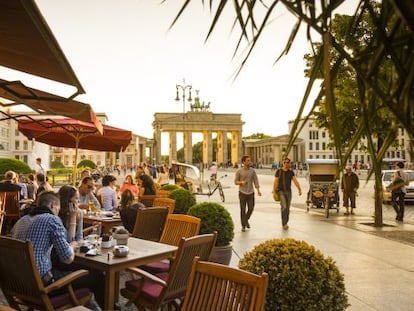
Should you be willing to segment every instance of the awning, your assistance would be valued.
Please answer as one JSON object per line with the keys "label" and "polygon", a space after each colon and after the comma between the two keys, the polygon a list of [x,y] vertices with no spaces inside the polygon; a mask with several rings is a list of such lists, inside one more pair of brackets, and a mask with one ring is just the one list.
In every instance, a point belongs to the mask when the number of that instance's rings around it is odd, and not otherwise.
{"label": "awning", "polygon": [[37,6],[33,0],[0,0],[0,65],[20,71],[77,87],[77,94],[81,94],[86,93],[75,74],[53,34],[46,22]]}
{"label": "awning", "polygon": [[[25,86],[21,81],[7,81],[0,78],[0,97],[8,100],[10,102],[0,101],[0,105],[4,107],[9,107],[19,105],[24,105],[30,108],[40,114],[63,116],[75,119],[94,124],[100,133],[102,133],[102,124],[97,118],[95,113],[89,104],[87,104],[32,88]],[[12,117],[4,112],[3,114],[9,117],[1,118],[0,119],[7,119]],[[14,116],[13,119],[17,119]]]}

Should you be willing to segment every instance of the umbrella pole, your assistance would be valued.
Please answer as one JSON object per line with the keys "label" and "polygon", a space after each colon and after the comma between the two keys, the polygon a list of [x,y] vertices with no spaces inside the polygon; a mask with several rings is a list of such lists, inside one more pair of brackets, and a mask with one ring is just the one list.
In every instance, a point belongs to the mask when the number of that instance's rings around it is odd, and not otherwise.
{"label": "umbrella pole", "polygon": [[78,151],[78,147],[80,139],[81,138],[76,137],[75,140],[75,162],[73,166],[72,178],[72,182],[73,186],[76,186],[76,177],[77,167]]}

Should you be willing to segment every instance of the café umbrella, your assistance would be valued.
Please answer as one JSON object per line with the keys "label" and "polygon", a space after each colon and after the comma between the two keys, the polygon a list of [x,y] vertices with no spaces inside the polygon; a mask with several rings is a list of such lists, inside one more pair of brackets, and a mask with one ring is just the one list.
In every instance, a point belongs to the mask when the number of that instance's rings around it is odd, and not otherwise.
{"label": "caf\u00e9 umbrella", "polygon": [[125,150],[130,143],[132,136],[132,132],[127,130],[122,129],[106,125],[103,125],[103,132],[101,133],[94,124],[81,121],[69,118],[60,118],[54,119],[50,118],[41,120],[29,119],[22,119],[18,120],[18,130],[29,139],[33,139],[39,142],[58,147],[75,148],[75,164],[73,168],[73,185],[76,181],[76,165],[78,157],[78,149],[85,149],[99,151],[120,152]]}

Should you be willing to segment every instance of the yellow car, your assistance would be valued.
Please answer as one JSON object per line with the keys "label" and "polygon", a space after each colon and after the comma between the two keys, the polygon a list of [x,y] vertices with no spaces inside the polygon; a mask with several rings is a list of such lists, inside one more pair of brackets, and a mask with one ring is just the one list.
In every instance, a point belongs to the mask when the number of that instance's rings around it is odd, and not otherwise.
{"label": "yellow car", "polygon": [[[383,204],[387,204],[391,202],[391,191],[387,188],[390,184],[396,170],[383,170],[382,173],[381,180],[382,178],[383,196]],[[405,201],[414,201],[414,171],[412,170],[403,170],[408,174],[408,178],[410,182],[406,187],[406,192]]]}

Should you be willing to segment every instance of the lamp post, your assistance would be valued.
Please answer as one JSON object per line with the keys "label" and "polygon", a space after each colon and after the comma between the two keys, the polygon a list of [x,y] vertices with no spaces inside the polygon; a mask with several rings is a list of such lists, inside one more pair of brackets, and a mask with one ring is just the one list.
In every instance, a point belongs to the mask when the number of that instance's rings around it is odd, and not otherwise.
{"label": "lamp post", "polygon": [[[182,84],[176,84],[176,96],[175,100],[178,102],[180,99],[180,91],[182,92],[181,96],[183,103],[183,120],[185,117],[185,105],[186,101],[191,102],[192,100],[191,94],[192,86],[187,84],[186,83],[184,78]],[[188,89],[188,98],[186,92]]]}

